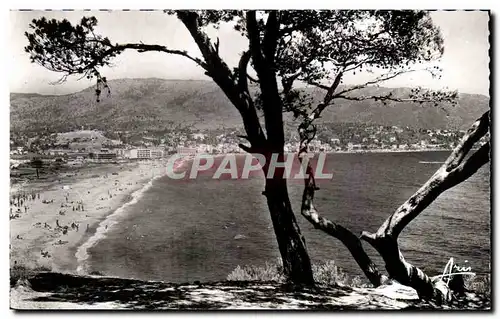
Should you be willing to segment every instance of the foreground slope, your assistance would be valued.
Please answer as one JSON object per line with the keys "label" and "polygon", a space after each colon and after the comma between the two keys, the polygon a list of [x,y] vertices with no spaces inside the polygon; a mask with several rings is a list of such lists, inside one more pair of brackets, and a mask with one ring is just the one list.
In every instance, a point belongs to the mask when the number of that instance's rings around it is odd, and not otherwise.
{"label": "foreground slope", "polygon": [[314,310],[354,310],[437,309],[469,309],[486,310],[490,309],[490,300],[484,296],[469,293],[466,299],[445,307],[417,300],[416,292],[412,289],[398,284],[376,288],[355,288],[336,286],[320,286],[313,288],[301,288],[270,282],[231,282],[180,284],[113,278],[69,275],[48,272],[38,274],[28,279],[21,280],[11,285],[11,308],[19,310],[40,309],[127,309],[131,310],[202,309],[291,309]]}

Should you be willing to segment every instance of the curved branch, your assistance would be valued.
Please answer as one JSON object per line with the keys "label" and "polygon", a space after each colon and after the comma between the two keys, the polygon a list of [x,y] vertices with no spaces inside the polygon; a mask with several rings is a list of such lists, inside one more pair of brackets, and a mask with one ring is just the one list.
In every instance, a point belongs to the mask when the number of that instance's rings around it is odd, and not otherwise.
{"label": "curved branch", "polygon": [[334,95],[334,98],[343,97],[345,93],[347,93],[367,87],[367,86],[377,84],[394,78],[402,74],[413,72],[417,71],[415,70],[400,70],[392,73],[385,74],[378,77],[372,80],[368,81],[363,84],[353,86],[349,88],[347,88],[339,92]]}
{"label": "curved branch", "polygon": [[[377,85],[381,83],[395,78],[403,74],[419,71],[425,71],[430,73],[434,76],[437,74],[430,68],[427,69],[420,70],[414,69],[404,69],[387,73],[376,78],[359,85],[355,85],[344,89],[338,92],[332,96],[332,99],[342,99],[354,101],[366,101],[364,100],[403,102],[428,103],[446,102],[455,103],[457,96],[457,92],[438,91],[430,92],[420,89],[420,88],[413,90],[408,98],[393,96],[392,92],[384,95],[354,96],[345,94],[360,90],[372,85]],[[317,83],[310,83],[313,85],[324,88]]]}
{"label": "curved branch", "polygon": [[450,291],[446,284],[438,278],[434,279],[429,278],[423,271],[407,262],[400,251],[397,242],[398,237],[402,230],[440,195],[446,190],[466,180],[485,164],[489,161],[490,149],[490,142],[486,143],[470,156],[466,157],[476,142],[487,133],[489,125],[489,111],[475,122],[446,161],[426,183],[390,216],[374,234],[366,232],[362,233],[361,238],[371,244],[380,254],[384,260],[390,277],[405,285],[413,287],[422,298],[431,298],[443,301],[449,301],[451,297]]}
{"label": "curved branch", "polygon": [[396,239],[406,225],[417,216],[444,191],[462,182],[471,176],[482,166],[489,161],[489,143],[485,145],[474,155],[470,157],[464,162],[464,159],[474,144],[476,142],[487,133],[489,125],[489,111],[474,123],[445,162],[428,181],[387,219],[377,232],[378,236],[392,235]]}
{"label": "curved branch", "polygon": [[313,204],[315,191],[319,189],[316,184],[313,170],[308,159],[304,160],[307,154],[308,144],[315,138],[316,130],[313,121],[319,117],[321,113],[328,104],[334,91],[339,84],[342,74],[340,71],[333,84],[328,89],[324,99],[324,103],[319,104],[304,121],[299,127],[300,144],[299,155],[299,160],[303,171],[305,171],[304,184],[301,211],[302,216],[312,224],[315,228],[319,229],[341,241],[348,249],[353,257],[372,284],[376,287],[388,282],[388,278],[379,272],[377,267],[363,249],[360,239],[349,230],[321,216],[315,208]]}
{"label": "curved branch", "polygon": [[134,43],[125,44],[117,45],[113,46],[109,51],[114,52],[119,52],[128,49],[133,49],[140,53],[154,51],[158,52],[162,52],[170,54],[183,56],[191,60],[197,64],[207,70],[207,65],[201,59],[190,56],[186,51],[169,49],[165,46],[159,45],[149,45],[141,43],[140,44]]}
{"label": "curved branch", "polygon": [[251,54],[249,50],[245,51],[244,51],[240,59],[238,67],[238,83],[241,90],[248,93],[249,95],[248,82],[248,78],[247,69],[251,56]]}
{"label": "curved branch", "polygon": [[315,190],[318,190],[315,182],[312,168],[309,163],[305,164],[300,156],[299,158],[302,165],[307,165],[306,172],[305,184],[302,201],[301,213],[315,228],[319,229],[341,241],[346,246],[357,263],[374,287],[378,287],[382,284],[387,283],[388,279],[387,277],[380,273],[377,267],[366,253],[362,246],[361,240],[349,230],[319,215],[313,204]]}

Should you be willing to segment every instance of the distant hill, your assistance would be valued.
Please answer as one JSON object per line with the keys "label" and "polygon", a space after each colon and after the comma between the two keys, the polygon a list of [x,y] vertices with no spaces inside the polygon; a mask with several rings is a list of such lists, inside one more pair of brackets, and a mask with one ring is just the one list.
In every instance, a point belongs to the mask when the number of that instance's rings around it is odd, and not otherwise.
{"label": "distant hill", "polygon": [[[82,91],[66,95],[47,95],[14,93],[10,95],[11,105],[10,112],[11,130],[15,132],[38,131],[48,129],[53,131],[64,132],[83,127],[91,129],[133,131],[160,130],[173,125],[191,125],[201,129],[242,127],[240,115],[213,81],[193,80],[129,79],[110,80],[111,95],[103,94],[100,102],[96,102],[93,86]],[[320,122],[331,123],[366,123],[378,125],[393,125],[432,129],[436,128],[465,129],[489,107],[489,97],[476,94],[460,94],[457,106],[443,105],[439,108],[430,105],[411,103],[391,103],[384,107],[380,102],[366,101],[361,102],[340,100],[337,104],[326,109]],[[403,95],[409,92],[410,88],[382,88],[370,87],[357,94],[382,94],[390,91]],[[314,99],[319,101],[323,94],[319,89],[307,89]],[[291,114],[285,116],[287,122],[292,122]]]}

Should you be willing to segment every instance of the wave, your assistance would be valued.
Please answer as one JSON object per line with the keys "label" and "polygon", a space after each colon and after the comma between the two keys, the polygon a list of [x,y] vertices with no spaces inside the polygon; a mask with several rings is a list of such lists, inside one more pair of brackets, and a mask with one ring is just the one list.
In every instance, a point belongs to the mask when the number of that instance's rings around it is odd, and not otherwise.
{"label": "wave", "polygon": [[82,274],[87,273],[89,266],[87,262],[90,256],[89,249],[95,246],[100,241],[106,237],[106,233],[115,225],[118,224],[120,215],[124,212],[127,207],[133,205],[139,201],[145,191],[152,187],[154,181],[162,177],[164,175],[157,175],[141,188],[137,190],[130,195],[131,199],[115,210],[102,221],[100,222],[94,235],[92,236],[78,248],[75,254],[77,261],[77,273]]}

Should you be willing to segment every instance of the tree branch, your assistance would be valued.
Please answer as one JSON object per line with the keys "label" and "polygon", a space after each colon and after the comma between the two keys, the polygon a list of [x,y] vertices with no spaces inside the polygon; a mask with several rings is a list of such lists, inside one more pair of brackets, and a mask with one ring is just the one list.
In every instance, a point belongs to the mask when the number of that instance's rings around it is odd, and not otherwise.
{"label": "tree branch", "polygon": [[153,45],[129,43],[130,44],[123,44],[114,46],[109,50],[115,52],[119,52],[128,49],[133,49],[138,51],[136,52],[147,52],[151,51],[162,52],[170,54],[183,56],[193,61],[205,69],[207,66],[201,59],[190,56],[186,51],[168,49],[167,47],[160,45]]}
{"label": "tree branch", "polygon": [[321,113],[332,99],[333,93],[339,85],[342,75],[340,70],[331,86],[326,88],[327,92],[323,100],[299,126],[300,145],[299,154],[299,160],[301,164],[302,170],[306,172],[304,180],[304,188],[302,200],[301,213],[313,226],[338,239],[347,247],[351,254],[367,277],[372,284],[376,287],[388,282],[388,278],[379,272],[377,267],[363,249],[360,239],[349,230],[319,215],[313,204],[315,191],[319,189],[316,184],[313,170],[308,160],[304,161],[308,151],[308,144],[314,139],[316,132],[316,128],[313,123],[319,117]]}
{"label": "tree branch", "polygon": [[448,189],[464,181],[474,174],[480,168],[489,161],[490,143],[486,143],[470,156],[466,157],[476,142],[487,133],[489,125],[489,111],[474,123],[446,161],[426,183],[388,218],[381,226],[376,233],[362,232],[361,238],[371,244],[380,254],[383,258],[390,276],[402,284],[414,287],[422,298],[432,298],[440,300],[449,301],[451,297],[449,289],[442,280],[429,278],[423,271],[407,262],[399,250],[397,240],[402,230],[441,194]]}
{"label": "tree branch", "polygon": [[[263,147],[266,143],[266,138],[262,129],[251,98],[247,91],[243,89],[247,86],[242,84],[241,79],[239,83],[233,83],[234,75],[226,64],[220,57],[211,42],[207,34],[200,29],[198,19],[198,13],[190,11],[177,11],[177,15],[186,27],[200,50],[205,60],[207,72],[214,80],[241,114],[246,132],[253,147]],[[250,57],[244,54],[240,61],[240,67],[239,71],[246,73],[246,68]]]}
{"label": "tree branch", "polygon": [[254,78],[248,74],[247,73],[247,78],[251,81],[255,83],[260,83],[260,81]]}
{"label": "tree branch", "polygon": [[417,216],[444,191],[460,183],[468,178],[472,175],[483,165],[489,161],[487,150],[489,150],[489,143],[481,148],[476,154],[470,157],[464,163],[464,159],[474,144],[476,142],[487,133],[489,125],[489,111],[476,121],[464,136],[445,162],[425,184],[401,206],[396,211],[392,216],[387,219],[377,232],[377,236],[390,236],[397,238],[406,225]]}
{"label": "tree branch", "polygon": [[247,69],[251,56],[250,50],[246,50],[248,51],[243,52],[238,65],[238,84],[241,90],[249,94],[248,83],[248,79]]}
{"label": "tree branch", "polygon": [[321,87],[327,91],[323,100],[323,103],[318,104],[318,106],[310,113],[305,121],[310,123],[305,125],[309,126],[314,121],[320,117],[323,111],[330,103],[333,100],[335,91],[339,85],[343,74],[342,70],[341,69],[336,76],[334,81],[330,87],[324,86],[325,87]]}
{"label": "tree branch", "polygon": [[269,13],[267,21],[263,41],[263,50],[265,57],[269,64],[274,65],[274,59],[278,42],[279,32],[279,14],[277,10],[273,10]]}
{"label": "tree branch", "polygon": [[262,72],[262,68],[264,67],[263,59],[264,60],[261,49],[260,32],[258,26],[256,18],[256,13],[254,10],[250,10],[246,13],[247,27],[249,41],[249,45],[252,57],[257,73]]}
{"label": "tree branch", "polygon": [[[246,16],[248,37],[251,55],[255,70],[258,75],[263,104],[262,107],[264,112],[265,126],[267,134],[268,148],[268,152],[283,153],[284,141],[283,116],[283,107],[281,98],[279,94],[275,71],[273,67],[273,60],[268,61],[264,56],[262,51],[261,36],[256,17],[256,12],[253,10],[248,10]],[[269,27],[271,28],[267,36],[267,50],[272,50],[272,47],[276,45],[276,41],[272,42],[274,24],[273,20],[278,19],[270,15]]]}
{"label": "tree branch", "polygon": [[314,194],[318,188],[315,183],[314,174],[312,168],[308,162],[307,163],[303,162],[303,158],[299,156],[300,164],[306,166],[306,177],[304,180],[304,190],[302,200],[301,214],[316,228],[338,239],[346,246],[357,263],[374,287],[378,287],[382,284],[387,283],[388,279],[387,277],[380,273],[377,267],[363,249],[360,239],[349,230],[323,217],[318,213],[313,204]]}
{"label": "tree branch", "polygon": [[402,74],[413,72],[415,72],[415,70],[400,70],[392,73],[385,74],[374,79],[366,82],[364,84],[352,86],[352,87],[342,90],[334,95],[333,98],[342,97],[346,93],[348,93],[357,90],[362,89],[370,85],[378,84],[385,81],[392,79]]}

